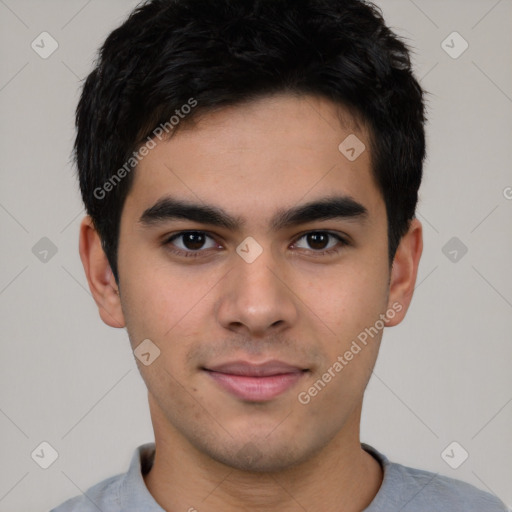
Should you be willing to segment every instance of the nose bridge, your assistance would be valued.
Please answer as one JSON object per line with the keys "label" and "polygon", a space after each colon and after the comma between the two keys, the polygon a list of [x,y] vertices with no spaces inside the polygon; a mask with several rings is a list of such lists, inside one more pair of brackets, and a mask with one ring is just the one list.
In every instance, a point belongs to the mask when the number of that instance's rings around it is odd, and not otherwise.
{"label": "nose bridge", "polygon": [[283,294],[281,288],[283,285],[276,275],[279,274],[279,265],[273,255],[270,247],[262,247],[254,241],[249,240],[244,242],[236,249],[240,257],[240,261],[235,262],[236,267],[234,272],[237,283],[237,292],[240,298],[244,298],[256,302],[261,301],[260,307],[270,306],[271,303],[276,301],[276,297]]}
{"label": "nose bridge", "polygon": [[239,258],[234,259],[232,271],[227,276],[229,280],[228,293],[223,295],[219,312],[219,321],[227,328],[244,325],[247,330],[255,332],[261,332],[275,325],[291,325],[297,316],[296,306],[291,293],[283,282],[286,278],[282,275],[284,267],[274,256],[270,247],[263,247],[253,239],[248,238],[238,246],[237,251]]}
{"label": "nose bridge", "polygon": [[251,263],[243,262],[239,262],[235,273],[242,289],[242,291],[250,295],[272,296],[279,292],[277,289],[281,283],[276,276],[278,273],[275,262],[269,253],[271,252],[266,250],[266,255],[261,255],[256,260]]}

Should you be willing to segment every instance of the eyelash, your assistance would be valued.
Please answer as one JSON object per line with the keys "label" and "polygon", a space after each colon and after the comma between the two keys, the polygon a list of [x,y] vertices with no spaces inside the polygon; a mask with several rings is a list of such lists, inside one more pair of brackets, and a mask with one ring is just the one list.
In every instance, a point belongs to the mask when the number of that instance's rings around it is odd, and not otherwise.
{"label": "eyelash", "polygon": [[[189,230],[187,231],[183,231],[174,234],[164,240],[163,245],[168,247],[171,252],[179,256],[196,258],[194,257],[202,257],[202,254],[208,250],[191,250],[185,251],[173,248],[172,247],[172,242],[176,239],[187,234],[194,233],[204,234],[207,237],[214,239],[214,237],[207,232],[196,230]],[[327,231],[317,230],[312,230],[302,234],[295,239],[294,244],[308,235],[313,234],[325,234],[338,240],[341,246],[349,246],[350,244],[346,239],[338,234]],[[340,246],[336,246],[333,248],[318,251],[312,250],[311,251],[314,257],[318,257],[340,253]]]}

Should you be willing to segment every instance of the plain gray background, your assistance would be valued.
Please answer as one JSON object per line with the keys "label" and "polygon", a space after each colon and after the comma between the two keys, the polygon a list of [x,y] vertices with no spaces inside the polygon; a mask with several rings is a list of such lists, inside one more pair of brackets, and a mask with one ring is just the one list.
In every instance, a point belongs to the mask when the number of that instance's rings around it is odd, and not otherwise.
{"label": "plain gray background", "polygon": [[[413,303],[403,324],[385,331],[380,356],[367,391],[362,426],[362,440],[376,447],[395,461],[464,480],[499,496],[507,505],[512,505],[512,274],[510,270],[512,247],[512,0],[382,0],[377,2],[388,24],[412,46],[415,73],[428,93],[428,155],[417,214],[424,226],[424,249]],[[81,80],[90,72],[96,49],[137,3],[132,0],[46,1],[0,0],[1,68],[0,73],[1,147],[0,221],[2,232],[0,279],[1,335],[0,430],[1,437],[0,512],[45,511],[103,479],[126,470],[135,447],[153,439],[145,386],[137,370],[126,332],[103,325],[90,295],[78,253],[78,228],[83,212],[70,155],[74,134],[74,114]],[[59,43],[57,51],[43,59],[30,45],[44,37],[46,52],[52,46],[46,32]],[[34,453],[51,453],[41,442],[50,443],[59,457],[45,470]],[[465,449],[470,457],[456,469],[449,467],[462,458]],[[467,41],[468,49],[454,59],[465,43],[454,31]]]}

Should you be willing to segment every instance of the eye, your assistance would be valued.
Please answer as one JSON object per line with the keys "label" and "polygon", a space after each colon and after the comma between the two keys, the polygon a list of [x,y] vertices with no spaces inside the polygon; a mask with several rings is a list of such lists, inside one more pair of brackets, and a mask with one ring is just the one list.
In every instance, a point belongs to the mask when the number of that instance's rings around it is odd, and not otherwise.
{"label": "eye", "polygon": [[[342,246],[349,245],[345,239],[339,235],[325,231],[311,231],[301,236],[294,244],[294,246],[302,249],[303,248],[307,250],[312,250],[315,255],[331,254],[339,252]],[[299,243],[303,239],[309,247],[301,247]]]}
{"label": "eye", "polygon": [[[174,234],[167,238],[163,243],[171,252],[179,256],[188,257],[197,257],[206,256],[209,250],[219,248],[218,244],[212,236],[203,231],[183,231]],[[337,234],[326,231],[310,231],[300,236],[293,244],[293,248],[303,249],[315,256],[320,256],[339,253],[342,247],[350,245],[348,241],[341,236]]]}
{"label": "eye", "polygon": [[204,232],[200,231],[185,231],[172,235],[163,244],[169,246],[170,250],[175,253],[180,255],[193,257],[199,255],[195,253],[205,252],[205,250],[215,248],[217,245],[213,238]]}

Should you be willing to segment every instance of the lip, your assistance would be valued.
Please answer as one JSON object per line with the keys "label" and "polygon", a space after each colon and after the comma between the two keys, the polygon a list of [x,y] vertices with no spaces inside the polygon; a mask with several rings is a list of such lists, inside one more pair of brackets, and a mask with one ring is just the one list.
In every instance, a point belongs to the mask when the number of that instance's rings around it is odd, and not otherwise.
{"label": "lip", "polygon": [[245,361],[235,361],[209,367],[203,369],[221,388],[238,398],[242,400],[253,402],[265,402],[277,397],[295,385],[308,370],[279,361],[273,360],[260,364],[256,364]]}

